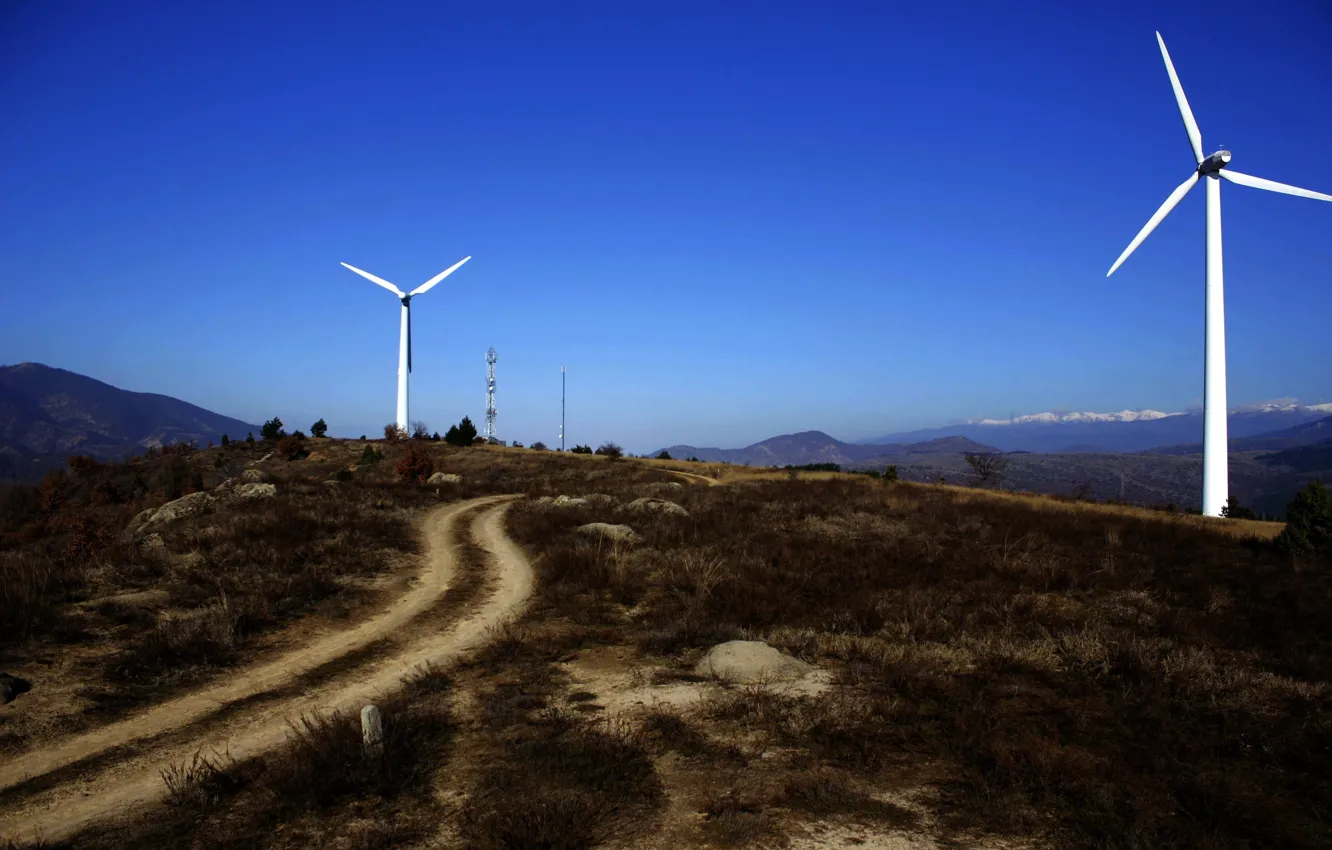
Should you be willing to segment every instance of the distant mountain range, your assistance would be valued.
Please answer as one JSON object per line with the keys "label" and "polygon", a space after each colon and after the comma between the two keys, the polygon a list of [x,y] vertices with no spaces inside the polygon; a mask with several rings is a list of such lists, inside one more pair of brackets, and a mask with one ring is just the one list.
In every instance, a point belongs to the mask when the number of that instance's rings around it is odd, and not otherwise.
{"label": "distant mountain range", "polygon": [[[835,463],[846,469],[880,469],[892,463],[905,480],[971,484],[976,480],[964,458],[967,453],[1005,453],[1004,486],[1028,491],[1069,495],[1079,493],[1099,499],[1118,498],[1140,503],[1196,507],[1201,489],[1201,443],[1178,443],[1162,447],[1161,438],[1195,429],[1201,438],[1201,416],[1192,414],[1140,416],[1082,414],[1058,420],[1030,417],[1000,424],[957,426],[967,433],[938,436],[952,429],[931,429],[897,436],[906,438],[930,435],[932,439],[882,443],[847,443],[818,431],[778,436],[737,450],[676,445],[666,449],[674,458],[759,466],[778,466]],[[1293,494],[1313,477],[1332,482],[1332,418],[1321,405],[1235,412],[1230,417],[1231,434],[1242,434],[1230,441],[1230,491],[1242,504],[1278,517]],[[1039,451],[1019,446],[1068,445],[1065,451]],[[1150,452],[1137,448],[1145,443],[1160,447]],[[1107,447],[1115,444],[1132,446],[1118,451]],[[982,442],[968,435],[986,436]]]}
{"label": "distant mountain range", "polygon": [[44,469],[60,465],[69,454],[87,454],[106,459],[160,445],[183,441],[218,442],[224,433],[242,439],[248,432],[258,433],[259,427],[165,395],[127,391],[76,373],[35,363],[0,367],[0,480],[28,480]]}
{"label": "distant mountain range", "polygon": [[842,442],[818,430],[779,436],[739,449],[727,449],[678,445],[661,450],[678,459],[696,458],[703,461],[756,466],[778,466],[835,463],[845,467],[871,467],[900,461],[909,458],[919,459],[937,456],[961,456],[966,452],[993,453],[999,449],[961,437],[947,437],[910,443],[871,445]]}
{"label": "distant mountain range", "polygon": [[[1054,452],[1139,452],[1201,443],[1203,435],[1202,412],[1166,413],[1152,410],[1126,411],[1115,413],[1037,413],[1006,420],[984,419],[962,424],[886,435],[861,441],[865,444],[912,443],[947,437],[963,437],[1007,451]],[[1332,403],[1315,405],[1275,404],[1232,411],[1227,419],[1230,440],[1252,437],[1298,426],[1332,415]]]}

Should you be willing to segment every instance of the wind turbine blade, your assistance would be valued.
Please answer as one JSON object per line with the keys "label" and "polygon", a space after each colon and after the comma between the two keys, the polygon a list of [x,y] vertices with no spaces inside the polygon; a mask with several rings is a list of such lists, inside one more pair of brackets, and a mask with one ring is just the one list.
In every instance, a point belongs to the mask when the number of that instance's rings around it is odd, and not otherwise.
{"label": "wind turbine blade", "polygon": [[377,276],[341,261],[341,265],[363,277],[385,288],[394,293],[400,298],[406,295],[393,284]]}
{"label": "wind turbine blade", "polygon": [[1201,134],[1193,115],[1172,62],[1161,35],[1158,31],[1156,34],[1161,53],[1165,62],[1177,102],[1196,162],[1201,164],[1204,158],[1202,148]]}
{"label": "wind turbine blade", "polygon": [[1199,180],[1199,174],[1195,171],[1187,180],[1175,189],[1132,241],[1107,273],[1107,277],[1111,276],[1115,271],[1149,235]]}
{"label": "wind turbine blade", "polygon": [[409,374],[412,370],[412,347],[411,324],[411,315],[410,304],[406,306],[407,314],[407,370]]}
{"label": "wind turbine blade", "polygon": [[1222,177],[1237,184],[1292,195],[1327,201],[1332,201],[1332,195],[1325,194],[1233,171],[1227,169],[1223,169],[1218,172]]}
{"label": "wind turbine blade", "polygon": [[424,293],[433,287],[457,269],[471,258],[470,254],[455,264],[418,287],[410,293],[413,296]]}

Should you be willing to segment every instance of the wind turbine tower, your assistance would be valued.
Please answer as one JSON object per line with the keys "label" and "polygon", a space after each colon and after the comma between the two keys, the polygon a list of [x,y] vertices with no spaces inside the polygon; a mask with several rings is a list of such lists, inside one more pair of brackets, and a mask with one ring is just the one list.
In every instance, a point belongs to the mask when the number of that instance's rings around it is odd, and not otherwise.
{"label": "wind turbine tower", "polygon": [[565,446],[565,405],[566,367],[562,366],[561,370],[562,378],[561,418],[560,435],[560,449],[563,453]]}
{"label": "wind turbine tower", "polygon": [[1218,150],[1208,156],[1204,154],[1201,134],[1163,40],[1158,32],[1156,37],[1173,90],[1195,163],[1195,169],[1168,197],[1110,268],[1107,277],[1113,274],[1195,185],[1202,181],[1206,184],[1206,261],[1204,371],[1204,435],[1202,513],[1209,516],[1220,516],[1228,500],[1228,421],[1225,346],[1221,210],[1221,181],[1281,193],[1332,202],[1332,196],[1237,172],[1229,167],[1233,155],[1227,150]]}
{"label": "wind turbine tower", "polygon": [[496,369],[497,355],[492,345],[486,354],[487,374],[487,396],[485,429],[484,436],[488,443],[494,443],[496,439],[496,431],[495,424],[497,412],[495,408]]}
{"label": "wind turbine tower", "polygon": [[339,264],[395,294],[401,302],[397,406],[396,417],[396,424],[403,431],[409,431],[408,388],[408,376],[411,371],[411,334],[410,303],[413,297],[423,294],[452,273],[472,257],[468,256],[408,293],[403,292],[391,282],[344,262]]}

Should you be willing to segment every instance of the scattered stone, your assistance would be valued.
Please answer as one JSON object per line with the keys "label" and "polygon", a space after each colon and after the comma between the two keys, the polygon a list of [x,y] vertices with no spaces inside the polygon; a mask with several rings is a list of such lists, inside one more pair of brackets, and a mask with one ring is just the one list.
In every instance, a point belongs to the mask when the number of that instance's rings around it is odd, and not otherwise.
{"label": "scattered stone", "polygon": [[233,497],[242,500],[262,498],[272,498],[276,496],[277,489],[275,485],[270,483],[246,483],[235,488],[233,492]]}
{"label": "scattered stone", "polygon": [[268,480],[268,476],[263,471],[256,469],[246,469],[239,477],[241,482],[246,483],[262,483]]}
{"label": "scattered stone", "polygon": [[435,472],[427,479],[426,483],[430,485],[449,484],[462,484],[462,479],[460,475],[441,472]]}
{"label": "scattered stone", "polygon": [[595,505],[607,506],[615,504],[618,500],[614,497],[608,494],[600,493],[595,493],[584,497],[585,501],[590,504]]}
{"label": "scattered stone", "polygon": [[236,482],[236,478],[227,478],[214,488],[214,493],[223,494],[234,486]]}
{"label": "scattered stone", "polygon": [[638,540],[638,536],[632,528],[626,525],[598,522],[594,522],[577,527],[577,532],[591,536],[598,536],[620,542],[634,542]]}
{"label": "scattered stone", "polygon": [[556,507],[577,507],[587,505],[587,499],[580,497],[572,497],[565,495],[559,495],[552,500],[551,504]]}
{"label": "scattered stone", "polygon": [[672,515],[688,516],[688,511],[676,503],[653,497],[642,497],[631,502],[626,506],[629,510],[637,512],[647,512],[651,511]]}
{"label": "scattered stone", "polygon": [[783,653],[764,642],[736,640],[719,644],[711,648],[695,667],[695,673],[701,676],[716,677],[733,683],[746,684],[779,681],[789,681],[805,677],[815,670],[813,666]]}
{"label": "scattered stone", "polygon": [[31,690],[31,683],[27,680],[5,673],[0,673],[0,703],[7,704],[11,702],[19,696]]}
{"label": "scattered stone", "polygon": [[323,485],[335,487],[339,486],[340,482],[334,479],[323,480]]}
{"label": "scattered stone", "polygon": [[262,463],[268,461],[273,457],[274,453],[270,451],[263,456],[259,459],[258,463]]}
{"label": "scattered stone", "polygon": [[553,501],[553,497],[547,496],[541,496],[535,500],[535,503],[541,505],[549,505]]}

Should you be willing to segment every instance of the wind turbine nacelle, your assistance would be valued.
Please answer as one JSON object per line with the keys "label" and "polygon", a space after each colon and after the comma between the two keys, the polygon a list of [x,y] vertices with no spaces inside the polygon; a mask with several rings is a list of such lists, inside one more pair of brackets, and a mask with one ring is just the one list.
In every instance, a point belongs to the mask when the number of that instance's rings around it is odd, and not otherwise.
{"label": "wind turbine nacelle", "polygon": [[1207,175],[1215,175],[1231,161],[1232,155],[1230,151],[1220,150],[1205,158],[1199,166],[1199,173]]}

